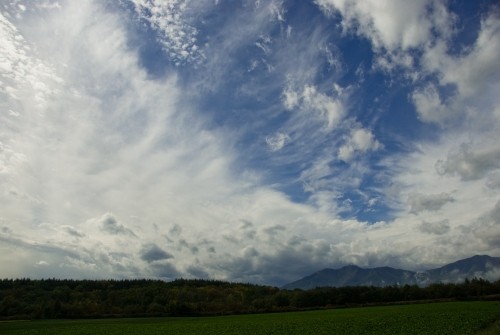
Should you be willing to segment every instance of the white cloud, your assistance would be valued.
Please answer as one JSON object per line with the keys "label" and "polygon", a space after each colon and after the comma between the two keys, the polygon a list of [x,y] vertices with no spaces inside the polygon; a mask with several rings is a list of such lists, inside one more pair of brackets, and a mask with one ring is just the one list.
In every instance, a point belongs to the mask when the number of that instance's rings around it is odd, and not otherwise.
{"label": "white cloud", "polygon": [[491,210],[487,212],[478,218],[476,222],[471,228],[471,232],[481,241],[486,244],[486,247],[497,248],[500,244],[500,201],[498,201]]}
{"label": "white cloud", "polygon": [[379,149],[383,146],[375,138],[371,131],[363,128],[358,128],[352,130],[345,144],[340,147],[338,154],[338,158],[346,162],[351,161],[356,153],[363,153],[369,151],[374,151]]}
{"label": "white cloud", "polygon": [[[488,214],[498,201],[500,194],[497,189],[487,187],[485,178],[486,170],[474,169],[464,169],[468,171],[473,171],[465,181],[461,175],[445,174],[436,169],[436,164],[448,156],[449,152],[456,152],[458,143],[466,139],[467,135],[461,134],[453,134],[448,136],[443,136],[441,140],[435,142],[423,144],[418,147],[409,154],[403,154],[395,160],[388,162],[383,166],[392,174],[391,185],[381,192],[398,212],[396,222],[402,222],[417,228],[419,232],[433,235],[437,244],[431,247],[428,242],[423,242],[425,238],[414,234],[416,240],[422,239],[421,245],[426,245],[427,251],[418,249],[413,252],[420,254],[422,259],[433,258],[432,252],[443,257],[447,253],[445,249],[455,250],[457,259],[474,254],[498,254],[498,245],[486,244],[480,241],[472,232],[480,227],[475,224],[480,217]],[[408,202],[402,202],[401,199],[408,199]],[[483,227],[492,227],[488,224]],[[460,163],[454,166],[462,166]],[[480,149],[476,146],[474,150]]]}
{"label": "white cloud", "polygon": [[452,116],[450,110],[441,100],[439,93],[434,85],[430,84],[425,87],[421,89],[414,91],[412,95],[412,99],[419,117],[422,121],[427,122],[443,123],[447,120]]}
{"label": "white cloud", "polygon": [[[444,2],[424,0],[404,2],[392,0],[377,1],[327,0],[316,0],[317,5],[327,14],[339,13],[342,18],[342,26],[346,32],[352,31],[367,38],[371,43],[375,52],[374,67],[392,72],[397,68],[404,70],[403,75],[411,81],[422,84],[411,95],[420,119],[424,122],[436,123],[445,127],[449,127],[448,121],[453,121],[452,126],[462,123],[464,116],[473,127],[492,125],[492,118],[497,118],[495,112],[499,104],[497,93],[500,89],[498,79],[500,68],[500,43],[496,37],[500,29],[500,20],[494,12],[485,16],[481,23],[481,27],[475,43],[458,53],[450,51],[453,39],[459,35],[455,15],[448,10]],[[427,82],[431,74],[438,82]],[[457,91],[449,93],[451,87],[456,87]],[[445,96],[440,90],[448,91]]]}
{"label": "white cloud", "polygon": [[326,122],[326,129],[330,130],[336,126],[341,121],[345,114],[344,108],[341,102],[337,99],[332,98],[322,93],[318,92],[314,86],[306,86],[302,92],[303,108],[307,109],[311,109],[319,114]]}
{"label": "white cloud", "polygon": [[[328,217],[317,213],[314,207],[293,203],[283,194],[258,184],[258,179],[242,174],[236,176],[232,170],[235,154],[227,144],[225,134],[208,130],[189,107],[179,102],[178,88],[173,77],[151,80],[139,66],[136,51],[128,47],[123,18],[101,9],[98,3],[88,2],[84,5],[72,3],[46,17],[32,17],[18,22],[21,31],[25,31],[27,43],[35,43],[39,48],[40,63],[50,65],[61,80],[55,83],[54,97],[35,110],[30,108],[36,104],[36,89],[30,86],[23,88],[24,99],[15,104],[10,100],[3,100],[9,107],[16,106],[23,117],[11,121],[14,130],[6,132],[6,143],[2,147],[3,178],[2,189],[17,188],[17,194],[25,194],[26,198],[0,193],[2,213],[14,227],[12,235],[2,233],[2,255],[15,255],[22,265],[8,267],[10,276],[25,275],[90,278],[100,277],[173,276],[182,275],[201,265],[211,277],[233,279],[240,275],[235,269],[220,270],[220,262],[236,253],[239,248],[251,242],[265,256],[274,254],[274,247],[269,244],[269,229],[284,224],[292,226],[297,233],[310,234],[311,243],[320,236],[311,227],[324,224]],[[36,252],[48,262],[45,272],[30,273],[28,265]],[[240,236],[233,223],[241,218],[257,223],[254,232]],[[318,93],[309,93],[310,102],[327,114],[328,97]],[[222,236],[232,236],[238,240],[237,244],[228,243]],[[206,254],[196,253],[194,247],[212,252]],[[30,51],[25,57],[29,60],[38,58]],[[0,258],[1,264],[10,264],[5,256]],[[43,77],[41,83],[51,82],[49,77]],[[39,19],[44,19],[48,24],[40,26]],[[287,237],[288,230],[276,232]]]}
{"label": "white cloud", "polygon": [[415,214],[419,213],[423,211],[436,211],[440,209],[449,202],[453,202],[454,198],[449,194],[443,192],[439,194],[425,194],[414,193],[410,194],[408,201],[410,206],[410,212]]}
{"label": "white cloud", "polygon": [[314,161],[308,169],[304,169],[301,174],[300,178],[303,182],[305,191],[312,192],[328,187],[329,182],[329,178],[327,178],[332,176],[333,171],[330,165],[333,159],[333,158],[327,156],[323,156]]}
{"label": "white cloud", "polygon": [[345,96],[340,87],[335,86],[331,96],[318,91],[314,85],[305,85],[301,91],[296,91],[289,87],[285,89],[282,96],[282,100],[285,107],[290,110],[299,107],[302,112],[309,114],[323,123],[325,131],[332,131],[342,120],[346,113],[342,100]]}
{"label": "white cloud", "polygon": [[282,0],[272,0],[269,5],[269,7],[271,11],[274,15],[277,20],[283,22],[285,21],[285,17],[286,11],[284,5],[284,1]]}
{"label": "white cloud", "polygon": [[61,226],[61,228],[68,234],[76,238],[82,238],[87,236],[83,233],[83,232],[76,229],[72,226],[66,225]]}
{"label": "white cloud", "polygon": [[493,171],[500,171],[500,145],[493,143],[483,143],[484,147],[467,143],[463,143],[459,148],[450,152],[445,160],[438,160],[436,163],[436,168],[439,174],[450,174],[452,175],[457,174],[464,180],[475,180],[483,178]]}
{"label": "white cloud", "polygon": [[420,226],[420,230],[425,233],[441,235],[445,234],[450,231],[449,221],[447,220],[441,220],[443,221],[433,222],[423,222]]}
{"label": "white cloud", "polygon": [[482,21],[481,27],[475,43],[458,55],[449,54],[446,45],[446,41],[442,41],[426,48],[421,62],[424,69],[430,73],[436,74],[441,88],[453,86],[457,90],[448,96],[445,102],[439,96],[437,90],[431,85],[424,90],[416,91],[413,96],[414,101],[423,121],[445,124],[446,119],[460,119],[466,117],[469,125],[475,128],[485,128],[499,121],[495,112],[500,104],[499,98],[497,93],[500,88],[498,77],[500,73],[500,43],[496,37],[500,29],[500,20],[496,15],[492,14]]}
{"label": "white cloud", "polygon": [[299,100],[300,98],[299,93],[289,88],[288,88],[284,90],[282,97],[283,103],[286,109],[291,110],[295,108],[299,105]]}
{"label": "white cloud", "polygon": [[486,182],[486,186],[489,188],[494,189],[500,189],[500,171],[495,171],[497,172],[492,172],[488,174]]}
{"label": "white cloud", "polygon": [[190,10],[191,1],[187,0],[169,0],[165,1],[149,0],[133,0],[138,17],[149,23],[152,29],[158,31],[159,35],[159,40],[172,61],[178,66],[187,62],[196,62],[203,58],[197,37],[198,31],[187,19],[188,15],[184,15]]}
{"label": "white cloud", "polygon": [[285,146],[286,142],[290,141],[290,137],[287,134],[279,132],[274,136],[267,136],[265,140],[269,150],[273,151],[278,151],[282,149]]}
{"label": "white cloud", "polygon": [[[410,153],[398,154],[382,163],[386,170],[377,177],[387,179],[388,184],[380,191],[384,203],[390,205],[397,213],[396,225],[401,220],[413,223],[420,233],[431,233],[442,245],[460,249],[463,255],[478,253],[492,253],[499,248],[492,243],[482,244],[471,235],[470,224],[476,221],[478,213],[488,213],[500,195],[497,187],[498,161],[498,128],[500,56],[498,34],[500,22],[494,8],[484,15],[476,40],[460,50],[453,49],[460,37],[460,29],[471,29],[468,21],[456,27],[457,19],[444,2],[423,0],[410,2],[386,1],[317,0],[316,4],[328,15],[340,15],[344,33],[353,33],[368,39],[374,52],[373,69],[387,71],[389,75],[405,79],[415,87],[409,97],[421,122],[436,124],[441,130],[434,135],[432,143],[415,140],[414,147],[408,148]],[[339,149],[339,156],[348,159],[353,155],[355,146],[347,144]],[[447,252],[440,247],[434,247],[429,249],[438,254]],[[427,250],[415,250],[424,259],[428,257]],[[496,235],[487,228],[485,234]],[[411,215],[420,222],[412,222]],[[407,204],[400,199],[409,199]]]}
{"label": "white cloud", "polygon": [[383,48],[389,51],[395,51],[399,49],[405,50],[418,47],[432,39],[432,29],[438,27],[438,33],[447,34],[449,21],[442,17],[447,15],[440,3],[423,0],[407,2],[402,2],[395,0],[385,0],[381,1],[373,0],[359,2],[350,0],[316,0],[316,2],[325,13],[330,14],[334,12],[340,12],[342,16],[342,25],[346,31],[353,30],[357,33],[366,37],[371,41],[375,49]]}
{"label": "white cloud", "polygon": [[[28,90],[32,90],[34,99],[34,108],[41,108],[45,107],[47,100],[57,92],[53,87],[55,84],[59,83],[61,79],[55,74],[53,69],[45,64],[36,57],[30,57],[31,49],[22,34],[4,14],[0,13],[0,77],[2,80],[2,85],[0,88],[0,93],[15,102],[25,98],[24,93]],[[20,111],[18,111],[14,102],[10,115],[20,115]]]}
{"label": "white cloud", "polygon": [[[41,222],[70,223],[73,229],[65,228],[66,233],[80,238],[69,243],[62,242],[63,235],[56,234],[50,237],[64,249],[73,249],[78,242],[79,257],[67,260],[56,252],[49,255],[55,270],[61,264],[69,265],[68,275],[80,273],[88,264],[104,275],[114,273],[135,275],[137,257],[131,256],[128,261],[116,257],[136,234],[144,239],[155,237],[148,225],[162,220],[166,217],[182,218],[180,207],[203,203],[203,195],[196,200],[187,198],[187,194],[202,193],[199,189],[211,184],[210,199],[231,184],[214,182],[213,176],[218,175],[224,180],[227,172],[227,159],[217,147],[217,140],[211,133],[199,129],[196,121],[189,120],[185,107],[178,106],[185,113],[175,115],[176,88],[173,80],[168,78],[153,82],[147,79],[146,73],[137,66],[137,55],[127,47],[124,28],[118,17],[102,12],[98,4],[88,2],[84,5],[69,4],[60,12],[52,12],[45,18],[32,17],[19,22],[20,29],[30,33],[23,44],[15,45],[9,56],[12,64],[41,64],[40,69],[50,68],[63,79],[52,84],[53,75],[35,78],[40,85],[24,85],[25,77],[31,78],[26,72],[17,71],[19,80],[11,82],[15,90],[22,93],[24,99],[5,98],[2,102],[17,110],[23,116],[12,120],[2,113],[2,135],[1,166],[4,177],[0,180],[3,189],[17,188],[16,197],[2,192],[2,211],[16,227],[15,232],[25,238],[33,238],[41,245],[51,243],[46,234],[32,235],[31,226]],[[48,83],[57,88],[39,104],[38,88]],[[40,59],[25,44],[37,43]],[[18,40],[16,31],[12,29],[6,33],[13,40]],[[128,220],[135,215],[139,216],[144,225]],[[120,223],[115,217],[125,218],[129,224]],[[47,20],[47,24],[39,27],[39,19]],[[117,213],[116,217],[109,214],[98,217],[107,211]],[[182,224],[199,222],[197,217]],[[38,26],[35,35],[29,25]],[[90,16],[95,24],[87,25]],[[187,168],[178,169],[179,163]]]}
{"label": "white cloud", "polygon": [[420,61],[418,53],[423,50],[428,50],[430,46],[446,44],[455,32],[455,16],[447,10],[445,2],[440,1],[420,0],[408,2],[403,2],[395,0],[384,0],[380,1],[374,0],[363,1],[343,0],[316,0],[315,2],[326,15],[340,14],[342,19],[341,23],[344,33],[354,33],[368,39],[372,45],[375,55],[372,66],[377,69],[391,73],[397,69],[402,69],[408,71],[403,73],[405,77],[413,81],[418,80],[421,76],[417,71]]}
{"label": "white cloud", "polygon": [[496,14],[492,14],[483,19],[478,37],[473,45],[463,53],[457,56],[453,56],[446,54],[443,44],[438,44],[433,48],[429,48],[424,56],[424,66],[432,71],[436,71],[441,74],[440,81],[441,85],[452,84],[456,84],[460,95],[466,98],[478,95],[484,95],[485,92],[497,92],[499,87],[498,78],[500,71],[500,65],[498,65],[500,60],[500,43],[497,37],[500,31],[500,19]]}

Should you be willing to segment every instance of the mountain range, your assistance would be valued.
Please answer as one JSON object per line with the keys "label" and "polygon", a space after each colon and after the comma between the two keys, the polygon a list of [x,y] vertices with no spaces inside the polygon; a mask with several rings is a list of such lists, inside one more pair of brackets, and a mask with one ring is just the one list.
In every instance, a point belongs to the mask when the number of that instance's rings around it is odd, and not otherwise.
{"label": "mountain range", "polygon": [[438,268],[421,271],[411,271],[387,267],[363,268],[353,265],[348,265],[338,269],[331,269],[327,268],[317,272],[298,280],[287,284],[282,287],[285,289],[302,289],[306,290],[318,287],[366,286],[414,285],[425,286],[434,283],[457,283],[462,282],[466,279],[481,278],[492,281],[500,279],[500,257],[493,257],[485,255],[477,255],[472,257],[454,262]]}

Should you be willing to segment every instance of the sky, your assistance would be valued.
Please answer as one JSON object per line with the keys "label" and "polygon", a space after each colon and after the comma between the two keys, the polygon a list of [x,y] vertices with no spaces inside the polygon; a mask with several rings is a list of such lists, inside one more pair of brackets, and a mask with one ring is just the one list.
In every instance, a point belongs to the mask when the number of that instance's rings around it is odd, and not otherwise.
{"label": "sky", "polygon": [[99,279],[146,278],[205,278],[279,286],[327,267],[332,268],[353,264],[364,267],[390,266],[411,270],[424,270],[478,254],[500,255],[500,6],[496,1],[404,0],[149,0],[27,1],[7,0],[0,2],[0,277]]}

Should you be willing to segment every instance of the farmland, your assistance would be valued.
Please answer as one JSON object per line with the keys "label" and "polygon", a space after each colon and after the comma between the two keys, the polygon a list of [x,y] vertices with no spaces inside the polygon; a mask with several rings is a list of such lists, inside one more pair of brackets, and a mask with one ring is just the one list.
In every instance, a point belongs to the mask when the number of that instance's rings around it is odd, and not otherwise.
{"label": "farmland", "polygon": [[121,334],[411,334],[474,334],[491,325],[500,318],[500,302],[477,302],[457,302],[354,308],[284,313],[240,315],[211,317],[181,317],[85,320],[47,320],[0,322],[0,334],[104,334],[108,335]]}

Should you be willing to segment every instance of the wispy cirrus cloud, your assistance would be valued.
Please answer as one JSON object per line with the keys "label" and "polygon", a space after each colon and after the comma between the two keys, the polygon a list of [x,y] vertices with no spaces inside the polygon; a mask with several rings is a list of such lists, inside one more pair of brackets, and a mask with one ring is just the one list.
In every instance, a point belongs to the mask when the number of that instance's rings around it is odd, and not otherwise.
{"label": "wispy cirrus cloud", "polygon": [[[317,91],[316,87],[312,85],[306,85],[302,90],[298,92],[287,88],[283,94],[283,103],[286,108],[289,109],[299,108],[303,113],[310,113],[310,117],[313,119],[318,119],[323,125],[325,131],[329,131],[336,127],[345,116],[346,112],[340,97],[333,97]],[[342,91],[338,86],[334,86],[334,90],[332,90],[334,94],[340,96]]]}
{"label": "wispy cirrus cloud", "polygon": [[285,146],[287,141],[290,141],[290,137],[286,134],[279,132],[274,136],[266,137],[266,142],[268,146],[271,151],[277,151],[281,149]]}

